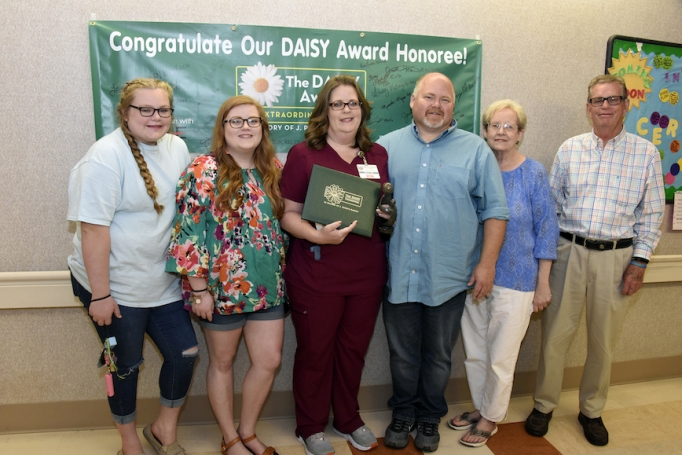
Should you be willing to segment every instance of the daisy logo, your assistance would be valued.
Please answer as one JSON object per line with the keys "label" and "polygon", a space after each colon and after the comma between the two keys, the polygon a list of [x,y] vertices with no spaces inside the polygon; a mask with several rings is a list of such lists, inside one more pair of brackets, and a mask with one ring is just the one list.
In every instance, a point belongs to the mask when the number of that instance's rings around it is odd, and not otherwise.
{"label": "daisy logo", "polygon": [[325,188],[324,196],[327,200],[335,205],[340,204],[344,197],[345,191],[337,185],[333,184]]}
{"label": "daisy logo", "polygon": [[335,184],[325,187],[324,198],[332,205],[339,206],[343,204],[358,207],[362,207],[363,196],[345,191],[344,189]]}
{"label": "daisy logo", "polygon": [[271,64],[266,66],[259,62],[254,66],[250,67],[241,75],[241,82],[238,84],[243,95],[248,95],[256,100],[261,104],[272,108],[273,102],[278,102],[278,97],[281,96],[284,83],[280,76],[276,74],[277,68]]}

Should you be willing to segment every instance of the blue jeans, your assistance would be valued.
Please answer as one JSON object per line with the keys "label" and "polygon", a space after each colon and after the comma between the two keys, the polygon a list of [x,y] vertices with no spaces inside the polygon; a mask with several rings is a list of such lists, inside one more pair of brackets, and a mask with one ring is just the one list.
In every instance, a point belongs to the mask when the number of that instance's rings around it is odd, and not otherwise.
{"label": "blue jeans", "polygon": [[[116,357],[117,373],[113,373],[114,385],[114,396],[108,398],[110,408],[114,421],[119,424],[127,424],[136,420],[136,406],[137,384],[139,367],[144,361],[142,354],[145,332],[149,335],[160,351],[164,359],[159,378],[160,396],[161,405],[171,408],[182,406],[189,388],[198,351],[191,349],[197,347],[197,342],[188,312],[183,309],[184,301],[178,301],[157,307],[149,308],[134,308],[118,305],[122,318],[112,317],[112,324],[108,326],[100,326],[93,322],[101,341],[112,336],[116,338],[117,344],[112,350]],[[88,311],[92,295],[72,275],[71,280],[74,294]]]}
{"label": "blue jeans", "polygon": [[441,418],[447,414],[448,408],[444,395],[451,371],[451,360],[452,350],[459,332],[464,306],[466,291],[463,291],[439,306],[433,307],[417,302],[409,302],[394,304],[385,299],[383,303],[383,314],[390,354],[390,364],[393,386],[393,394],[387,405],[393,408],[393,417],[410,422],[439,423]]}

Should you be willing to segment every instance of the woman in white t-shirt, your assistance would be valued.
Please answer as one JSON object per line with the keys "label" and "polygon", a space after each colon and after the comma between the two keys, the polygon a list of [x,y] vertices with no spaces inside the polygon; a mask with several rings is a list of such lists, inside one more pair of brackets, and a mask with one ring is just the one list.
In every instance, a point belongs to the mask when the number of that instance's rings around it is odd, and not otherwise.
{"label": "woman in white t-shirt", "polygon": [[144,436],[159,454],[185,454],[176,439],[178,415],[190,385],[198,349],[197,342],[188,314],[183,308],[179,278],[165,272],[165,260],[174,213],[175,186],[181,173],[191,160],[187,148],[181,139],[168,133],[171,123],[173,91],[167,83],[152,79],[136,79],[124,84],[117,110],[121,126],[95,143],[70,172],[68,219],[77,223],[73,254],[68,258],[74,292],[87,309],[102,342],[111,346],[112,356],[102,356],[113,361],[116,368],[109,368],[113,385],[109,390],[109,406],[122,440],[120,455],[135,455],[144,453],[135,425],[138,369],[143,361],[142,354],[145,332],[153,339],[164,359],[159,380],[161,405],[157,419],[143,430]]}

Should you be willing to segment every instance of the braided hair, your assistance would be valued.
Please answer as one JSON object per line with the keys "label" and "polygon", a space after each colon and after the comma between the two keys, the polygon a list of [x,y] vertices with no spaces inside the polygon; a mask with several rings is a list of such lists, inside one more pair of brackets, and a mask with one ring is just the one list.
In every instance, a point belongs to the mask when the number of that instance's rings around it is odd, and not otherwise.
{"label": "braided hair", "polygon": [[139,78],[130,81],[125,84],[123,88],[117,110],[120,122],[120,126],[124,135],[127,140],[134,158],[138,166],[140,174],[145,183],[147,193],[153,201],[155,211],[160,214],[165,207],[157,202],[158,192],[153,178],[143,157],[138,145],[129,128],[125,116],[129,108],[138,89],[162,89],[167,93],[171,106],[174,92],[168,83],[156,79],[148,78]]}

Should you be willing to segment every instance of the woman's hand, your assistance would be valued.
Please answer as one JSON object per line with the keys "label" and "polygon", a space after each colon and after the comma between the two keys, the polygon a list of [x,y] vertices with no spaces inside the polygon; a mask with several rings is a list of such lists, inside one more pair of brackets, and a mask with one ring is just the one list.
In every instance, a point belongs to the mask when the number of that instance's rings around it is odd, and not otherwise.
{"label": "woman's hand", "polygon": [[112,315],[115,315],[118,319],[122,318],[118,305],[112,296],[108,296],[107,298],[90,303],[89,310],[89,314],[92,318],[94,322],[101,326],[110,325],[112,322]]}
{"label": "woman's hand", "polygon": [[[199,294],[192,294],[192,312],[198,316],[211,322],[214,309],[214,298],[208,290],[204,292]],[[195,297],[199,297],[201,299],[201,303],[195,304]]]}
{"label": "woman's hand", "polygon": [[338,229],[342,222],[338,221],[329,224],[317,231],[317,239],[313,242],[319,245],[328,244],[337,245],[343,242],[349,233],[354,229],[357,224],[357,219],[347,227],[342,229]]}
{"label": "woman's hand", "polygon": [[533,300],[533,312],[538,312],[544,310],[548,306],[551,301],[551,293],[549,283],[548,281],[541,281],[539,280],[537,284]]}

